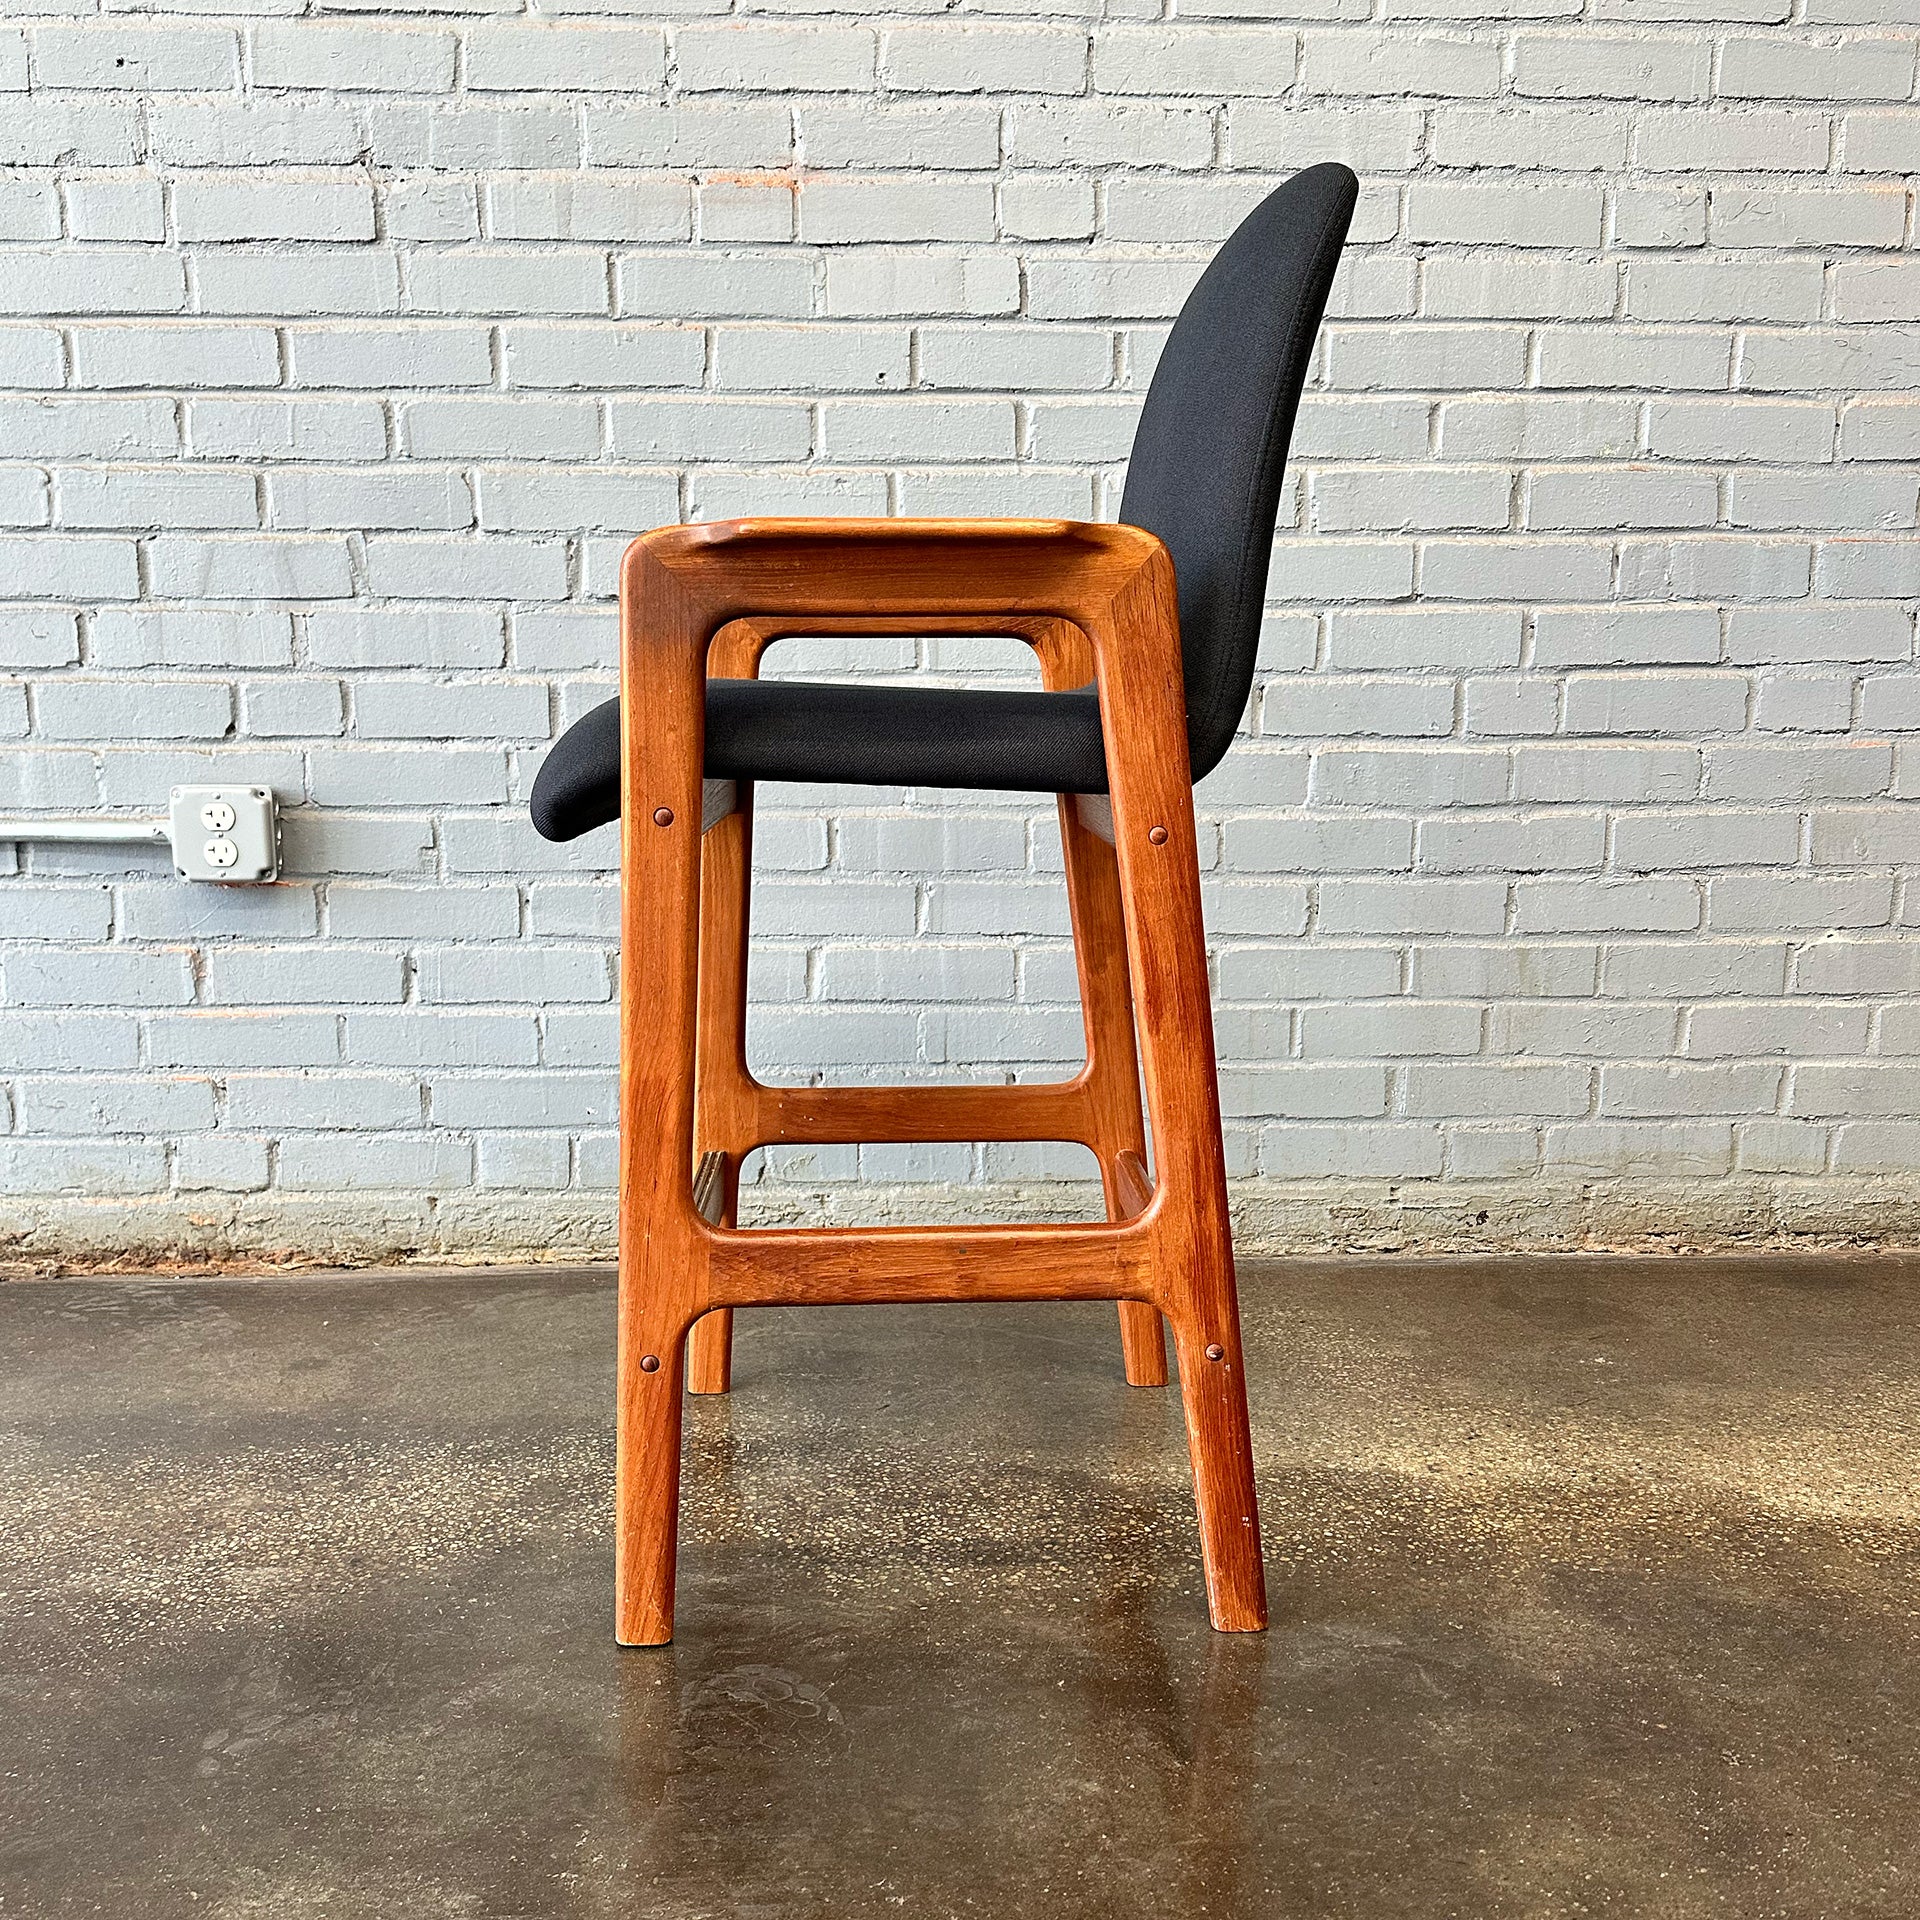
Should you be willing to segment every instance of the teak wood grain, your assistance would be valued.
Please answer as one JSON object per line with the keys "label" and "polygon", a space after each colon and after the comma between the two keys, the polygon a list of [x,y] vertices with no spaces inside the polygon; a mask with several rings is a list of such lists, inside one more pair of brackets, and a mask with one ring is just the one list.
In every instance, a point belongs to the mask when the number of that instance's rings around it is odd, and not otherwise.
{"label": "teak wood grain", "polygon": [[[1069,522],[760,520],[661,530],[632,543],[622,567],[623,810],[621,1238],[616,1633],[628,1645],[671,1639],[683,1379],[696,1392],[726,1389],[731,1309],[746,1305],[984,1299],[1110,1298],[1120,1302],[1128,1379],[1144,1384],[1166,1379],[1160,1315],[1173,1325],[1212,1621],[1224,1631],[1264,1627],[1265,1601],[1219,1126],[1172,567],[1161,543],[1135,528]],[[772,639],[809,631],[1014,633],[1034,644],[1049,687],[1097,684],[1115,823],[1110,847],[1063,802],[1062,821],[1086,1024],[1087,1064],[1072,1082],[1012,1088],[780,1088],[755,1083],[744,1062],[744,1002],[752,798],[701,836],[704,678],[752,674]],[[738,1168],[752,1147],[790,1140],[1044,1139],[1083,1140],[1100,1160],[1109,1221],[1085,1226],[738,1229]]]}

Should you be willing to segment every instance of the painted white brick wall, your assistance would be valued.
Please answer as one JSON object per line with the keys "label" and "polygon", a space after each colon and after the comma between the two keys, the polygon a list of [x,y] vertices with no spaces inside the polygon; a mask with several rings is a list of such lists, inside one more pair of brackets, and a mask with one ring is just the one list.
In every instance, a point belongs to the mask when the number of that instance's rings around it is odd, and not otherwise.
{"label": "painted white brick wall", "polygon": [[[0,32],[0,810],[155,809],[178,780],[270,781],[289,805],[290,879],[269,891],[187,889],[149,853],[0,846],[0,1231],[29,1255],[107,1248],[483,1254],[606,1245],[614,1164],[613,835],[556,850],[531,835],[523,801],[547,743],[612,684],[616,555],[638,528],[747,511],[1112,515],[1136,408],[1170,318],[1210,249],[1279,177],[1329,156],[1357,166],[1366,189],[1298,432],[1246,737],[1199,795],[1231,1163],[1248,1247],[1912,1236],[1920,1179],[1919,249],[1918,11],[1910,0],[1006,0],[650,6],[445,0],[310,13],[299,0],[134,9],[27,0]],[[852,1078],[1055,1076],[1079,1043],[1052,804],[1034,797],[764,791],[752,1048],[769,1073]],[[761,1184],[762,1210],[940,1214],[1086,1202],[1066,1151],[881,1145],[782,1158]],[[784,672],[1024,674],[1015,647],[816,641],[775,651]]]}

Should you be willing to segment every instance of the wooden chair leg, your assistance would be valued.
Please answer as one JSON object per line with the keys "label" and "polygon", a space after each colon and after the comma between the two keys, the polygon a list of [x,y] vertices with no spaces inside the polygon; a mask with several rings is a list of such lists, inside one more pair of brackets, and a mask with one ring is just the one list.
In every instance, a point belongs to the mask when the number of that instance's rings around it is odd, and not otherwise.
{"label": "wooden chair leg", "polygon": [[[726,1155],[723,1190],[713,1224],[736,1226],[740,1166],[749,1142],[753,1096],[746,1083],[745,1032],[751,866],[752,792],[742,784],[734,812],[707,831],[702,840],[699,984],[699,1033],[696,1059],[695,1132],[696,1154],[716,1149]],[[695,1323],[688,1345],[687,1390],[699,1394],[720,1394],[729,1391],[733,1320],[731,1309],[716,1309]]]}
{"label": "wooden chair leg", "polygon": [[[1082,823],[1074,796],[1061,796],[1059,809],[1087,1050],[1086,1093],[1109,1219],[1119,1221],[1138,1211],[1141,1198],[1130,1193],[1120,1157],[1127,1153],[1144,1164],[1145,1136],[1139,1097],[1139,1075],[1118,871],[1113,846]],[[1160,1314],[1149,1302],[1122,1301],[1118,1308],[1125,1377],[1130,1385],[1159,1387],[1168,1383],[1167,1363]]]}
{"label": "wooden chair leg", "polygon": [[1210,1615],[1216,1629],[1228,1632],[1258,1632],[1267,1626],[1266,1595],[1245,1381],[1230,1262],[1224,1273],[1196,1277],[1212,1299],[1212,1311],[1172,1315]]}
{"label": "wooden chair leg", "polygon": [[682,1420],[683,1339],[641,1311],[629,1311],[629,1293],[644,1297],[648,1287],[644,1274],[631,1282],[623,1272],[618,1404],[616,1534],[616,1640],[627,1646],[665,1645],[673,1636]]}
{"label": "wooden chair leg", "polygon": [[[733,1309],[721,1308],[712,1311],[695,1324],[688,1340],[687,1391],[697,1394],[726,1394],[730,1389],[730,1371],[733,1325]],[[732,1226],[732,1220],[721,1223]]]}
{"label": "wooden chair leg", "polygon": [[1118,878],[1147,1107],[1152,1122],[1158,1207],[1153,1292],[1173,1324],[1211,1620],[1222,1631],[1260,1631],[1268,1621],[1227,1198],[1195,826],[1179,708],[1154,686],[1146,652],[1124,644],[1125,633],[1174,626],[1172,569],[1139,575],[1111,609],[1112,629],[1093,638],[1101,666],[1102,712],[1127,714],[1130,725],[1106,731]]}

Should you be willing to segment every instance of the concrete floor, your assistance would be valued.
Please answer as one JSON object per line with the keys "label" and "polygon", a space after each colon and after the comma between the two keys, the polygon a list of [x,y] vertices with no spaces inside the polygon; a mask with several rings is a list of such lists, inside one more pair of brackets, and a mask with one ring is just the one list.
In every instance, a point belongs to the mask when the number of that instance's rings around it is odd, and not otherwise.
{"label": "concrete floor", "polygon": [[601,1271],[199,1282],[32,1281],[0,1288],[0,1914],[244,1920],[505,1920],[509,1916],[1048,1916],[1910,1916],[1920,1909],[1920,1265],[1836,1259],[1308,1263],[1243,1276],[1276,1624],[1266,1637],[1215,1637],[1205,1626],[1176,1398],[1123,1387],[1108,1310],[1073,1306],[764,1312],[742,1318],[735,1397],[691,1405],[678,1643],[622,1654],[610,1642],[611,1284]]}

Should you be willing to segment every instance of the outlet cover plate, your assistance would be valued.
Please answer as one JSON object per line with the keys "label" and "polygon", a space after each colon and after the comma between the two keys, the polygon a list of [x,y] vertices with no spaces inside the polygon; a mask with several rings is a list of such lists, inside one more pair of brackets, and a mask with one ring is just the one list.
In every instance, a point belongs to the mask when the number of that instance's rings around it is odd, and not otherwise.
{"label": "outlet cover plate", "polygon": [[188,786],[171,789],[169,800],[169,833],[176,869],[184,878],[233,884],[269,882],[277,879],[280,860],[280,825],[273,791],[264,787]]}

